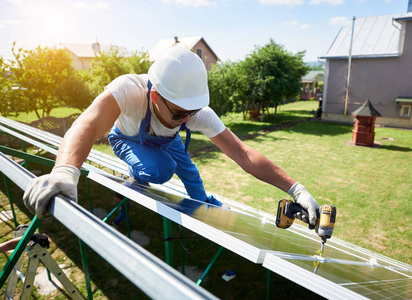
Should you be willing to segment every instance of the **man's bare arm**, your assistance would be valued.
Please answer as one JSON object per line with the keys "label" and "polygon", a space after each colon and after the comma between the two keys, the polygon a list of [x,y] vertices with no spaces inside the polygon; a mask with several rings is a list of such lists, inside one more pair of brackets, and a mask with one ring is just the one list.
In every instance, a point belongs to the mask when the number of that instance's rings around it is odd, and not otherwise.
{"label": "man's bare arm", "polygon": [[248,146],[244,143],[233,133],[229,129],[225,129],[222,133],[211,139],[226,155],[232,159],[244,170],[259,179],[273,185],[286,192],[290,191],[288,190],[297,182],[277,165],[265,157],[256,150]]}
{"label": "man's bare arm", "polygon": [[61,165],[71,165],[80,169],[82,164],[86,159],[96,139],[104,134],[107,130],[111,128],[118,117],[120,113],[120,109],[116,101],[109,91],[106,90],[96,98],[93,102],[80,116],[65,135],[62,143],[59,149],[56,161],[56,166]]}

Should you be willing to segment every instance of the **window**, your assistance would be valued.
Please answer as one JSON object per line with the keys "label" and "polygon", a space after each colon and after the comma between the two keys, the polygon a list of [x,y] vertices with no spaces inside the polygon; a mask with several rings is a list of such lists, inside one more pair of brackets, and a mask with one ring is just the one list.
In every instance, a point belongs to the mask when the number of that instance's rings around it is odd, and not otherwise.
{"label": "window", "polygon": [[401,112],[400,116],[403,117],[410,117],[411,113],[411,106],[409,106],[403,105],[401,109]]}
{"label": "window", "polygon": [[201,59],[202,57],[202,49],[196,49],[196,53]]}

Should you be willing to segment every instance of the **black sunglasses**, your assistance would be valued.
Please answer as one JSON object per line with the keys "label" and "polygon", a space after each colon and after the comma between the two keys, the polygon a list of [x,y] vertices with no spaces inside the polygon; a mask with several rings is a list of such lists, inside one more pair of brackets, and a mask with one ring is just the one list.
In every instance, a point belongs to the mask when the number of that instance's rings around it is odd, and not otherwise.
{"label": "black sunglasses", "polygon": [[172,120],[180,120],[188,116],[192,117],[194,115],[200,111],[201,109],[192,110],[177,112],[173,112],[167,104],[166,100],[162,97],[161,97],[166,106],[172,115]]}

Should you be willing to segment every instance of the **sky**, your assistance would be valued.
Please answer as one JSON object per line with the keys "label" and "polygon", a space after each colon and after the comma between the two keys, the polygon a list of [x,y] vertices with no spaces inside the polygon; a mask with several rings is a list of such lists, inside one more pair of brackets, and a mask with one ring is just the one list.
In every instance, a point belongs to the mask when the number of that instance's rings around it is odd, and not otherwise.
{"label": "sky", "polygon": [[235,61],[242,60],[259,46],[263,46],[273,40],[293,54],[305,50],[304,62],[317,61],[320,56],[326,54],[334,39],[342,26],[350,25],[353,18],[407,12],[408,0],[152,0],[148,1],[136,0],[101,0],[97,1],[57,0],[0,0],[0,55],[9,59],[13,42],[19,47],[29,50],[39,46],[44,47],[52,47],[60,43],[73,43],[90,44],[96,41],[103,45],[113,45],[126,47],[129,51],[149,51],[159,40],[179,37],[202,36],[221,61]]}

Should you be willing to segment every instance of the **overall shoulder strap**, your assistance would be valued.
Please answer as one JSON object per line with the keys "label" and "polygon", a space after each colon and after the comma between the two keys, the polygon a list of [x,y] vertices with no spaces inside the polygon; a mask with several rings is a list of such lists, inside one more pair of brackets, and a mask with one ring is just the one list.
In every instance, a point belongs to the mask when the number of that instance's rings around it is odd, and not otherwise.
{"label": "overall shoulder strap", "polygon": [[189,152],[188,151],[188,147],[190,142],[191,137],[191,133],[189,129],[186,127],[186,123],[182,123],[181,128],[180,126],[180,130],[186,130],[186,134],[185,147],[185,153]]}
{"label": "overall shoulder strap", "polygon": [[147,85],[148,88],[147,97],[147,108],[145,116],[140,125],[139,134],[140,143],[143,144],[144,140],[144,133],[146,130],[148,126],[150,126],[151,113],[150,108],[150,93],[152,86],[152,85],[149,79]]}

